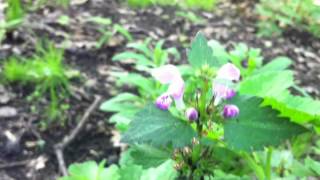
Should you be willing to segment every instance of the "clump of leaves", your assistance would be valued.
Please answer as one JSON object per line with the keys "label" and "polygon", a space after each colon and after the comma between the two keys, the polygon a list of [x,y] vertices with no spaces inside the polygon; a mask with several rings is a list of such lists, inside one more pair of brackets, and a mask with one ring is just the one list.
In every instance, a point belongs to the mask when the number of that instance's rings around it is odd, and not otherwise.
{"label": "clump of leaves", "polygon": [[[11,31],[21,24],[23,21],[25,13],[21,0],[8,0],[7,3],[7,5],[5,9],[0,9],[0,44],[5,37],[6,33]],[[4,10],[4,14],[3,12]]]}
{"label": "clump of leaves", "polygon": [[287,1],[281,0],[282,1],[274,0],[263,0],[256,6],[256,10],[260,17],[260,21],[258,23],[259,30],[258,34],[262,36],[280,35],[283,31],[289,27],[293,27],[294,28],[308,31],[314,35],[320,37],[319,23],[320,15],[320,5],[315,2],[317,1],[311,0],[291,0]]}
{"label": "clump of leaves", "polygon": [[[3,70],[4,79],[10,83],[18,83],[24,85],[35,85],[35,90],[29,99],[40,99],[48,95],[49,95],[50,99],[50,104],[48,109],[47,109],[49,117],[48,118],[48,122],[43,122],[43,125],[46,125],[52,121],[58,119],[58,117],[61,117],[61,108],[66,107],[60,104],[63,99],[68,95],[69,91],[68,87],[69,83],[69,80],[66,74],[67,70],[64,66],[63,61],[63,50],[55,48],[53,43],[47,43],[45,47],[43,47],[42,43],[38,43],[36,49],[36,53],[30,58],[19,58],[11,57],[8,61],[4,63]],[[63,124],[62,119],[59,123]]]}
{"label": "clump of leaves", "polygon": [[21,0],[7,0],[7,7],[5,12],[6,18],[5,18],[8,22],[17,20],[22,19],[25,13],[24,9],[21,7],[23,7],[22,2]]}

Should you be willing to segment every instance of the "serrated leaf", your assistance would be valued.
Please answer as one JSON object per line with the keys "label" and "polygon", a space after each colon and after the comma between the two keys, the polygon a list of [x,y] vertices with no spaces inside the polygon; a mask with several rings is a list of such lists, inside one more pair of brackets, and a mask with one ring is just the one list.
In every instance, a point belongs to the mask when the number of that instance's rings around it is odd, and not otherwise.
{"label": "serrated leaf", "polygon": [[214,66],[218,66],[218,61],[214,58],[212,49],[211,48],[208,44],[207,40],[203,34],[202,33],[198,33],[193,41],[191,45],[191,49],[188,53],[188,60],[191,66],[192,66],[195,68],[199,68],[203,66],[204,65]]}
{"label": "serrated leaf", "polygon": [[289,119],[285,118],[278,117],[278,112],[268,107],[262,107],[260,106],[263,100],[263,99],[256,97],[241,96],[237,96],[233,98],[231,103],[236,105],[240,108],[240,113],[238,117],[234,119],[230,119],[225,122],[224,126],[225,136],[225,140],[230,147],[240,150],[250,151],[257,150],[261,150],[267,146],[277,146],[284,141],[307,131],[305,128],[289,121]]}
{"label": "serrated leaf", "polygon": [[265,65],[261,68],[256,70],[255,73],[255,74],[259,74],[264,73],[275,71],[281,71],[286,69],[292,64],[292,60],[286,57],[278,57],[272,60],[272,61]]}
{"label": "serrated leaf", "polygon": [[139,165],[143,166],[143,168],[157,167],[158,166],[165,162],[167,160],[171,158],[171,153],[167,151],[151,146],[143,144],[144,145],[138,145],[131,147],[131,151],[130,153],[134,163]]}
{"label": "serrated leaf", "polygon": [[293,72],[291,71],[282,71],[280,72],[270,72],[259,74],[252,76],[249,77],[241,82],[239,86],[239,90],[240,94],[251,95],[262,97],[273,96],[277,95],[281,93],[291,86],[294,85],[293,76]]}
{"label": "serrated leaf", "polygon": [[320,122],[320,101],[317,101],[310,98],[290,95],[290,93],[286,91],[277,96],[273,97],[266,97],[263,103],[263,105],[267,105],[272,107],[272,108],[277,110],[280,112],[280,116],[284,117],[288,117],[293,121],[300,124],[315,120],[319,122],[318,125]]}
{"label": "serrated leaf", "polygon": [[142,143],[148,144],[156,146],[163,146],[171,144],[175,147],[182,147],[191,143],[191,139],[196,135],[194,130],[191,127],[189,123],[181,120],[171,115],[170,112],[161,110],[156,108],[154,104],[149,104],[142,110],[138,113],[130,124],[128,131],[123,135],[122,140],[123,142],[131,144]]}

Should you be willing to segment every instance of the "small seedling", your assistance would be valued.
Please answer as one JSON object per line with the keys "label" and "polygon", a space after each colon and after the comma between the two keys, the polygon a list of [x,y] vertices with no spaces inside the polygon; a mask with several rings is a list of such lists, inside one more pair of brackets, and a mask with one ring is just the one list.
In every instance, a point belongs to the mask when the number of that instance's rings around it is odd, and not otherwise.
{"label": "small seedling", "polygon": [[112,24],[112,20],[111,19],[98,16],[92,16],[85,21],[93,23],[100,25],[102,27],[99,27],[98,31],[100,32],[101,36],[96,45],[97,48],[100,48],[109,42],[110,38],[118,33],[120,34],[128,40],[129,42],[133,40],[133,38],[129,31],[125,28],[119,24]]}
{"label": "small seedling", "polygon": [[214,9],[218,1],[218,0],[174,0],[127,0],[127,2],[130,7],[137,8],[144,8],[148,7],[152,5],[169,6],[175,6],[177,5],[185,8],[192,9],[200,9],[207,10],[209,11]]}

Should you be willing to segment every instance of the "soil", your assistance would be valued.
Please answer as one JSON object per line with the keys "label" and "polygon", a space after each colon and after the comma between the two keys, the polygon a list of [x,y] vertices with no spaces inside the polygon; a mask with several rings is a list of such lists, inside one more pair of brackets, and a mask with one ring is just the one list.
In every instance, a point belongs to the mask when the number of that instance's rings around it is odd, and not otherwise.
{"label": "soil", "polygon": [[[287,56],[293,59],[295,63],[292,68],[295,72],[297,83],[315,98],[320,98],[320,40],[307,33],[292,29],[287,30],[281,37],[261,38],[256,35],[255,19],[253,17],[252,6],[245,1],[235,4],[227,1],[218,6],[214,13],[197,11],[196,14],[207,20],[205,24],[194,24],[180,17],[175,16],[176,7],[154,7],[134,10],[115,0],[89,0],[82,4],[72,6],[68,9],[54,8],[43,8],[31,13],[27,18],[28,23],[8,35],[0,48],[0,64],[11,55],[31,55],[34,51],[34,45],[36,37],[46,37],[55,42],[59,47],[68,39],[69,45],[65,53],[65,61],[68,67],[78,70],[81,74],[81,78],[72,82],[74,92],[71,97],[67,99],[71,106],[66,115],[68,122],[64,127],[55,126],[45,131],[40,131],[36,124],[41,120],[42,114],[31,112],[31,103],[25,99],[32,92],[32,88],[19,85],[10,85],[0,86],[0,108],[7,107],[11,108],[8,117],[0,117],[0,180],[55,180],[60,175],[57,161],[53,149],[53,145],[58,142],[76,126],[77,122],[92,102],[94,95],[100,95],[106,100],[119,91],[114,83],[115,79],[109,75],[112,70],[130,71],[131,65],[111,62],[111,57],[125,49],[126,40],[117,35],[112,38],[109,43],[97,50],[94,45],[99,36],[96,26],[83,22],[83,17],[94,16],[101,16],[111,18],[113,22],[118,23],[129,29],[135,40],[143,40],[151,36],[154,40],[166,39],[165,46],[174,46],[179,49],[184,59],[187,45],[198,31],[204,32],[209,39],[215,39],[231,48],[236,43],[243,42],[252,47],[261,48],[266,62],[277,56]],[[91,114],[89,121],[79,135],[64,151],[66,163],[79,162],[89,159],[99,161],[106,159],[109,164],[118,162],[121,148],[113,143],[114,131],[113,125],[109,124],[107,120],[110,114],[102,112],[97,109]],[[55,20],[61,15],[67,15],[71,18],[69,26],[59,25]],[[16,143],[10,145],[5,132],[10,133],[18,139]],[[46,143],[42,148],[36,144],[41,138]],[[1,167],[11,163],[13,167]],[[240,7],[247,6],[244,13]]]}

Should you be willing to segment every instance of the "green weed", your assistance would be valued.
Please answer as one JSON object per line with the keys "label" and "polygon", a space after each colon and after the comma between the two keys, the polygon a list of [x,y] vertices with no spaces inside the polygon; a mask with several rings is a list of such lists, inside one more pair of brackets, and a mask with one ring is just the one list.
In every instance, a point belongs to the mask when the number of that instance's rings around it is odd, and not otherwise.
{"label": "green weed", "polygon": [[[67,69],[64,67],[63,60],[63,50],[55,48],[52,43],[47,43],[45,49],[42,43],[38,43],[35,55],[30,58],[17,58],[11,57],[4,65],[3,70],[3,74],[6,81],[10,83],[19,83],[23,85],[34,85],[35,87],[34,93],[29,97],[29,100],[33,100],[35,99],[39,100],[44,97],[49,96],[50,102],[49,107],[45,110],[47,111],[48,119],[49,120],[42,124],[46,125],[57,119],[61,117],[60,109],[65,107],[60,104],[67,96],[69,93],[68,85],[69,87],[69,80],[66,74]],[[59,122],[62,124],[64,122]]]}

